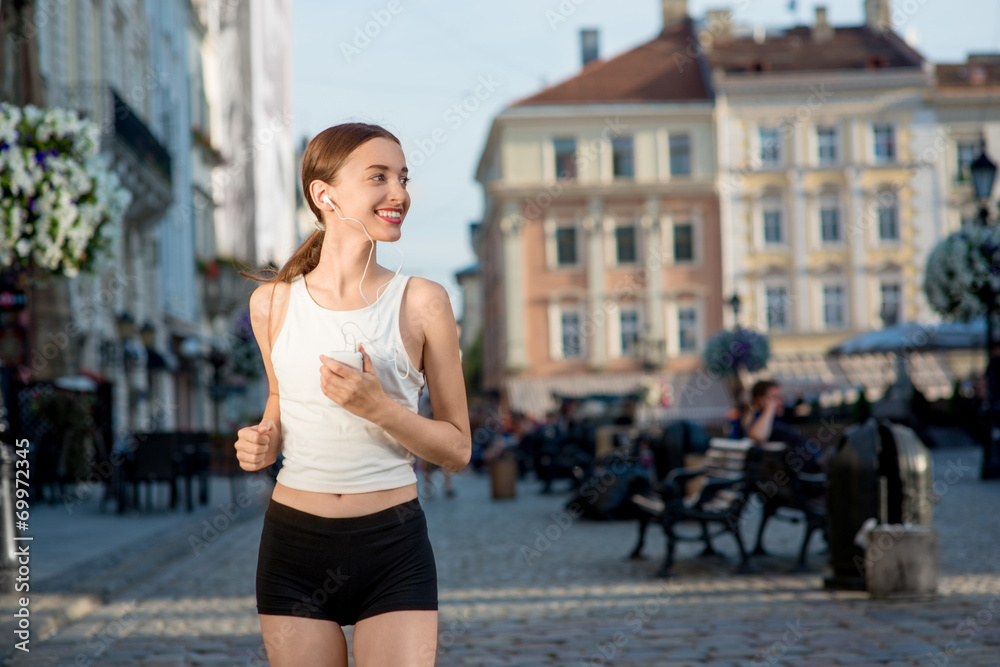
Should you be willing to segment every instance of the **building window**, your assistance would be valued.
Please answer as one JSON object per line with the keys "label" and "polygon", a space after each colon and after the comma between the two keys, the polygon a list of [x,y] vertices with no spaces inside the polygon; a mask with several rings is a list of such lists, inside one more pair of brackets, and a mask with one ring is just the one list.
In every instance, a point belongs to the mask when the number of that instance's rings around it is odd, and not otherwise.
{"label": "building window", "polygon": [[895,324],[900,320],[901,296],[901,285],[896,282],[884,282],[880,284],[881,301],[880,316],[883,320],[884,326],[890,326]]}
{"label": "building window", "polygon": [[767,244],[778,244],[783,243],[783,234],[780,211],[776,209],[764,210],[763,219],[764,242]]}
{"label": "building window", "polygon": [[636,262],[637,253],[636,242],[636,225],[628,225],[626,226],[619,226],[615,228],[616,250],[617,264],[633,263]]}
{"label": "building window", "polygon": [[669,149],[670,171],[673,176],[689,175],[692,173],[691,164],[691,142],[690,135],[686,134],[671,134],[669,137]]}
{"label": "building window", "polygon": [[977,147],[974,143],[964,142],[957,143],[957,180],[962,182],[970,180],[971,176],[970,166],[976,157],[977,151]]}
{"label": "building window", "polygon": [[563,311],[561,317],[561,326],[562,356],[565,358],[578,358],[583,356],[581,333],[581,318],[579,313],[575,311]]}
{"label": "building window", "polygon": [[840,222],[839,209],[834,206],[824,206],[820,211],[821,235],[822,243],[840,242],[842,239]]}
{"label": "building window", "polygon": [[780,136],[778,128],[765,128],[763,127],[759,129],[760,146],[760,157],[762,165],[770,167],[779,165],[780,161]]}
{"label": "building window", "polygon": [[577,256],[576,227],[561,227],[556,229],[557,262],[558,266],[564,266],[575,265],[578,261]]}
{"label": "building window", "polygon": [[837,132],[835,126],[818,126],[816,129],[818,153],[818,160],[819,164],[824,165],[835,164],[837,161]]}
{"label": "building window", "polygon": [[838,328],[844,326],[844,290],[842,286],[838,285],[828,285],[823,287],[823,311],[824,323],[827,328]]}
{"label": "building window", "polygon": [[877,211],[878,218],[879,236],[880,241],[898,241],[900,237],[898,218],[898,208],[895,196],[890,193],[884,193],[879,196]]}
{"label": "building window", "polygon": [[694,260],[694,249],[693,226],[691,223],[677,223],[673,227],[674,262],[689,262]]}
{"label": "building window", "polygon": [[678,309],[678,348],[681,353],[691,353],[697,350],[697,327],[696,310],[692,307],[683,307]]}
{"label": "building window", "polygon": [[576,140],[573,138],[554,138],[553,143],[555,158],[555,172],[558,179],[574,179],[577,177],[576,156]]}
{"label": "building window", "polygon": [[767,314],[767,321],[768,329],[783,329],[787,328],[787,292],[785,288],[781,287],[767,287],[766,292]]}
{"label": "building window", "polygon": [[894,162],[896,157],[894,127],[889,124],[876,124],[873,126],[874,138],[874,151],[875,157],[878,162]]}
{"label": "building window", "polygon": [[620,317],[621,343],[622,356],[635,356],[638,352],[638,344],[640,333],[639,315],[637,310],[633,309],[622,309]]}
{"label": "building window", "polygon": [[634,178],[634,162],[633,139],[630,135],[624,137],[616,137],[612,139],[612,146],[613,176],[617,178]]}

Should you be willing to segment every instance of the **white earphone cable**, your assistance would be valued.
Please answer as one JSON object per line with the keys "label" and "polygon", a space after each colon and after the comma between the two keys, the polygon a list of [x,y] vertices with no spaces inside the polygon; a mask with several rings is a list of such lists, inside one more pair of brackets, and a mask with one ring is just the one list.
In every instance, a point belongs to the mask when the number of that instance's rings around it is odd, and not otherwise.
{"label": "white earphone cable", "polygon": [[[375,242],[367,231],[363,223],[355,218],[341,216],[336,206],[332,204],[329,196],[325,194],[324,199],[332,207],[335,214],[342,220],[353,220],[361,226],[371,245],[363,274],[359,283],[359,292],[369,307],[373,304],[368,301],[362,289],[363,281],[368,269],[375,246]],[[393,277],[376,290],[375,307],[376,319],[375,332],[377,336],[381,323],[381,305],[379,295],[380,290],[391,283],[399,274],[405,261],[405,255],[395,242],[389,243],[401,253],[401,262]],[[401,375],[397,362],[399,355],[398,346],[393,344],[393,355],[391,359],[379,356],[366,349],[370,356],[392,364],[393,369],[401,380],[407,379],[410,374],[410,363],[404,359],[405,375]],[[344,330],[347,324],[340,329],[346,340],[353,337]],[[358,323],[350,323],[357,327],[360,333],[365,336]],[[355,339],[352,351],[357,351],[357,340]],[[368,340],[375,340],[374,336],[368,336]]]}

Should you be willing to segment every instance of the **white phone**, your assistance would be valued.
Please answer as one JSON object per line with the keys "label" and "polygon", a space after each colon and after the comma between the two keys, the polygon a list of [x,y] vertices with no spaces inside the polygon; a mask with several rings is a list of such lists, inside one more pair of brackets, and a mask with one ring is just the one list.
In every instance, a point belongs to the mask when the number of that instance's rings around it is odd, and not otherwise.
{"label": "white phone", "polygon": [[325,355],[341,363],[343,363],[359,371],[363,371],[363,356],[360,352],[354,351],[332,351],[324,353]]}

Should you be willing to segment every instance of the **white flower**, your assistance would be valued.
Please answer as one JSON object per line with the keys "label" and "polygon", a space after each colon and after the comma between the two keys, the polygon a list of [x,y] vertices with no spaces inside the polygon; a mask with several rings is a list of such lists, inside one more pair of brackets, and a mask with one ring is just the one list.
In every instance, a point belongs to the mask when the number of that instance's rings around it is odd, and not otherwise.
{"label": "white flower", "polygon": [[[7,265],[18,259],[67,276],[77,275],[84,261],[88,270],[107,263],[108,257],[96,252],[96,245],[114,237],[116,228],[130,200],[130,194],[120,184],[105,158],[97,156],[101,130],[94,122],[80,119],[75,111],[59,109],[39,109],[30,105],[22,109],[0,102],[0,145],[7,145],[0,152],[0,176],[9,184],[0,201],[3,218],[0,230],[0,264]],[[27,126],[22,134],[19,127],[22,123]]]}

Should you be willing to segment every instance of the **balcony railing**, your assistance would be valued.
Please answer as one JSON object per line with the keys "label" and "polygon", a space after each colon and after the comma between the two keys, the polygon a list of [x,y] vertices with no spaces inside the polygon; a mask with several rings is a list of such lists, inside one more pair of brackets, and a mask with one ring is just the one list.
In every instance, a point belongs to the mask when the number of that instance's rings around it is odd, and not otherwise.
{"label": "balcony railing", "polygon": [[114,89],[109,87],[114,105],[114,129],[117,136],[134,151],[141,160],[156,166],[167,180],[171,180],[171,158],[169,152],[158,141],[145,124],[121,98]]}
{"label": "balcony railing", "polygon": [[156,170],[168,183],[171,179],[171,155],[132,108],[110,84],[103,83],[57,87],[50,89],[48,102],[50,106],[74,109],[82,116],[98,123],[102,144],[112,137],[130,150],[141,163]]}

